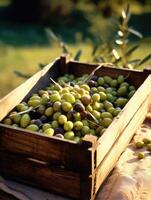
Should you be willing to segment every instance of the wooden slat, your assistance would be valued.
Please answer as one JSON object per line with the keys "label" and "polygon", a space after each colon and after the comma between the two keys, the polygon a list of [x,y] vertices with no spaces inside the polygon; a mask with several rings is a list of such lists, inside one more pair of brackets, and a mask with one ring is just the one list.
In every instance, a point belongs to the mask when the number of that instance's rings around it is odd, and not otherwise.
{"label": "wooden slat", "polygon": [[[92,147],[88,149],[89,154],[91,154],[91,156],[86,157],[90,159],[86,164],[84,169],[83,167],[81,170],[81,194],[80,199],[83,200],[83,199],[88,200],[92,200],[94,195],[95,190],[94,185],[95,187],[95,177],[94,173],[96,165],[95,167],[95,165],[95,147],[97,139],[95,136],[91,135],[84,135],[86,136],[82,140],[86,142],[89,141],[92,143]],[[91,165],[91,169],[90,166],[87,165]]]}
{"label": "wooden slat", "polygon": [[42,77],[44,82],[44,75],[48,72],[51,67],[55,65],[55,63],[60,59],[56,59],[55,61],[49,64],[40,71],[34,75],[22,84],[7,95],[3,98],[0,101],[0,121],[17,105],[20,103],[29,92]]}
{"label": "wooden slat", "polygon": [[67,196],[75,198],[79,198],[80,194],[80,174],[64,169],[58,168],[55,166],[51,166],[46,163],[39,162],[35,160],[29,159],[16,154],[17,155],[13,154],[2,151],[0,151],[0,172],[4,177],[8,177],[14,180],[15,180],[34,186],[47,190],[50,192],[56,192],[61,194]]}
{"label": "wooden slat", "polygon": [[[132,70],[123,68],[107,67],[101,67],[95,74],[99,76],[103,76],[108,75],[112,77],[112,78],[116,78],[119,76],[117,75],[122,75],[129,78],[127,78],[128,82],[129,82],[138,87],[139,86],[140,86],[147,77],[150,73],[151,75],[151,70],[149,69],[144,69],[144,71],[140,70]],[[98,65],[99,64],[91,64],[79,62],[73,61],[71,61],[67,63],[68,67],[68,72],[71,73],[76,74],[74,75],[78,76],[88,73],[86,74],[90,74]]]}
{"label": "wooden slat", "polygon": [[[68,167],[78,171],[83,166],[90,160],[88,152],[88,148],[92,147],[92,144],[89,142],[85,142],[81,144],[77,144],[77,143],[63,140],[53,137],[49,138],[51,137],[44,136],[39,133],[34,133],[30,131],[24,131],[23,129],[13,128],[13,127],[1,124],[0,129],[0,148],[3,148],[11,152],[18,153],[34,158],[40,159],[46,161],[47,161],[61,165],[63,165],[68,168]],[[89,163],[90,165],[89,167],[91,168],[91,163]]]}
{"label": "wooden slat", "polygon": [[[114,119],[112,123],[105,132],[102,136],[98,141],[98,145],[96,153],[96,166],[98,166],[105,156],[112,146],[114,142],[123,131],[138,109],[141,105],[142,103],[151,92],[151,75],[149,75],[145,82],[142,84],[134,95],[126,105],[118,116]],[[143,115],[145,116],[145,112]]]}
{"label": "wooden slat", "polygon": [[139,109],[129,123],[122,132],[115,142],[113,146],[100,164],[96,170],[96,193],[103,182],[107,176],[111,171],[115,165],[120,155],[124,150],[130,141],[135,132],[139,126],[143,121],[144,120],[148,110],[148,105],[149,95],[148,98],[143,102],[142,103]]}

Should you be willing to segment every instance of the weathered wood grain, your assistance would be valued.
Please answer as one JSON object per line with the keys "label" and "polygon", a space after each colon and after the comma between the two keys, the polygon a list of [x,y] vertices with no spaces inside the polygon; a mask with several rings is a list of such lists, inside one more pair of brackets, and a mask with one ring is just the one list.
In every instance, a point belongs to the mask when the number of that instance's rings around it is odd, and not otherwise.
{"label": "weathered wood grain", "polygon": [[20,154],[45,161],[58,164],[74,170],[76,171],[80,171],[81,167],[86,165],[84,164],[89,161],[91,156],[92,155],[88,154],[88,149],[93,145],[89,142],[85,142],[82,144],[78,144],[74,142],[62,140],[54,137],[49,137],[41,135],[43,134],[38,133],[34,133],[30,131],[27,131],[9,126],[1,124],[0,129],[0,148],[2,148],[15,153],[20,153]]}
{"label": "weathered wood grain", "polygon": [[[98,146],[96,152],[96,166],[98,166],[105,156],[109,150],[112,146],[114,142],[122,132],[133,117],[136,112],[140,107],[142,103],[147,97],[151,92],[151,74],[140,87],[134,95],[126,105],[121,112],[113,121],[106,131],[98,141]],[[141,114],[145,117],[146,112]],[[134,133],[134,131],[132,130],[130,131]]]}
{"label": "weathered wood grain", "polygon": [[142,104],[133,117],[122,132],[121,131],[121,135],[117,138],[112,147],[108,152],[107,154],[98,167],[97,169],[96,167],[96,183],[95,192],[96,194],[100,186],[103,182],[107,176],[111,171],[115,165],[119,157],[126,147],[130,141],[134,134],[134,133],[142,122],[143,122],[147,114],[149,102],[149,95]]}
{"label": "weathered wood grain", "polygon": [[11,179],[26,183],[33,186],[47,190],[51,192],[57,192],[63,195],[68,195],[69,197],[78,198],[80,197],[80,174],[78,173],[73,172],[64,168],[49,165],[48,163],[32,159],[25,157],[23,157],[20,155],[9,153],[11,152],[0,151],[0,173],[5,177],[11,177]]}
{"label": "weathered wood grain", "polygon": [[[151,73],[151,70],[137,71],[126,69],[117,69],[109,67],[102,67],[95,73],[98,75],[108,75],[116,79],[120,75],[124,75],[129,83],[134,85],[139,88],[135,94],[130,100],[119,115],[116,117],[101,138],[97,140],[94,136],[85,136],[81,145],[74,142],[60,139],[53,137],[49,137],[45,136],[40,133],[36,133],[22,129],[0,124],[0,173],[12,178],[26,183],[35,185],[43,188],[47,190],[51,190],[70,197],[79,198],[82,200],[93,200],[100,186],[115,164],[122,151],[123,151],[133,135],[136,129],[145,117],[147,110],[149,96],[151,93],[151,75],[147,76]],[[50,76],[54,79],[66,73],[71,73],[76,76],[80,76],[86,73],[90,74],[98,65],[94,65],[85,63],[81,63],[73,61],[66,62],[66,58],[63,57],[48,65],[41,71],[37,73],[5,97],[0,100],[0,121],[19,103],[23,100],[27,100],[32,93],[47,86],[50,82]]]}

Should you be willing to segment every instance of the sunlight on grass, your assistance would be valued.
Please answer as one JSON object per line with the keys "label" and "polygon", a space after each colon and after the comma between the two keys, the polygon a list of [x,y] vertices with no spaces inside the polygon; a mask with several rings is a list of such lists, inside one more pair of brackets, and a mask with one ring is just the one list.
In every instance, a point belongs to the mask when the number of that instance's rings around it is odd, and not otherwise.
{"label": "sunlight on grass", "polygon": [[[0,53],[1,57],[0,62],[0,97],[2,97],[20,84],[26,80],[24,79],[16,76],[13,72],[14,70],[18,70],[23,72],[23,73],[32,75],[33,74],[39,70],[38,64],[40,63],[45,64],[49,63],[61,55],[61,51],[60,47],[55,45],[56,46],[48,47],[41,47],[37,46],[20,48],[15,48],[7,46],[3,46],[3,50],[2,51],[0,47]],[[73,58],[78,49],[82,49],[82,55],[80,60],[82,61],[89,62],[91,61],[91,48],[90,44],[84,43],[79,43],[72,45],[68,45],[70,52],[74,53],[73,54]],[[151,52],[151,48],[149,44],[151,44],[151,39],[146,40],[141,44],[141,48],[133,54],[133,58],[143,58],[143,57]],[[151,61],[150,61],[145,65],[151,65]]]}

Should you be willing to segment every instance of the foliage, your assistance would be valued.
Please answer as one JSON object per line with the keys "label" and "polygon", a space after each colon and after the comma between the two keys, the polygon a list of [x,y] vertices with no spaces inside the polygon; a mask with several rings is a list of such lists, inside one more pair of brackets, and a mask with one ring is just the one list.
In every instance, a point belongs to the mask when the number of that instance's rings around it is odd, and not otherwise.
{"label": "foliage", "polygon": [[147,55],[143,60],[139,59],[135,58],[137,59],[131,60],[131,58],[132,54],[139,48],[138,44],[129,48],[130,44],[130,36],[133,35],[137,36],[140,39],[142,39],[143,35],[136,30],[130,27],[129,26],[129,22],[131,14],[129,4],[126,9],[122,10],[121,17],[119,18],[117,34],[114,41],[116,43],[112,44],[108,42],[101,44],[102,40],[99,38],[95,44],[94,43],[92,52],[93,60],[93,61],[100,62],[110,62],[116,65],[117,67],[130,68],[132,69],[140,66],[146,62],[151,58],[151,54]]}
{"label": "foliage", "polygon": [[[89,61],[89,62],[106,63],[113,63],[113,66],[133,69],[145,64],[150,58],[151,60],[151,54],[147,55],[146,57],[141,60],[140,58],[136,58],[132,60],[131,59],[132,54],[140,47],[139,44],[132,46],[130,44],[130,36],[133,35],[137,36],[140,40],[143,37],[141,33],[131,27],[129,27],[129,21],[131,16],[130,9],[129,5],[124,9],[123,9],[120,17],[118,20],[118,28],[116,36],[114,40],[114,43],[104,41],[100,36],[100,35],[95,36],[95,40],[96,41],[92,40],[92,48],[91,57]],[[46,33],[49,41],[52,43],[52,41],[58,45],[62,50],[62,54],[70,56],[72,59],[77,61],[80,60],[81,54],[82,56],[82,49],[78,49],[74,56],[73,54],[66,43],[50,29],[46,27]],[[15,74],[23,78],[28,78],[29,76],[28,75],[18,71],[15,71]],[[46,65],[42,64],[39,64],[40,69],[41,68]]]}

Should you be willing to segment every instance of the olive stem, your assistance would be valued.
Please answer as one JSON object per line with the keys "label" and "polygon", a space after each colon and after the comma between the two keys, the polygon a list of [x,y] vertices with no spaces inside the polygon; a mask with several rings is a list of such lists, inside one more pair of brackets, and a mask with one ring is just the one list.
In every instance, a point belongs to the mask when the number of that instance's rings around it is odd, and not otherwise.
{"label": "olive stem", "polygon": [[111,63],[102,63],[92,71],[88,77],[89,78],[87,78],[82,82],[84,83],[88,82],[90,80],[97,70],[99,70],[101,67],[106,66],[104,67],[109,66],[113,66],[113,64]]}
{"label": "olive stem", "polygon": [[29,107],[29,109],[27,109],[27,110],[16,113],[10,115],[10,117],[18,115],[27,113],[39,107],[41,105],[39,105],[35,107]]}
{"label": "olive stem", "polygon": [[60,85],[56,82],[50,77],[50,79],[54,84],[58,86],[61,91],[63,89],[61,85]]}
{"label": "olive stem", "polygon": [[96,123],[98,123],[98,121],[88,110],[87,113],[89,113]]}
{"label": "olive stem", "polygon": [[97,126],[101,126],[100,125],[88,119],[87,120],[87,121]]}

